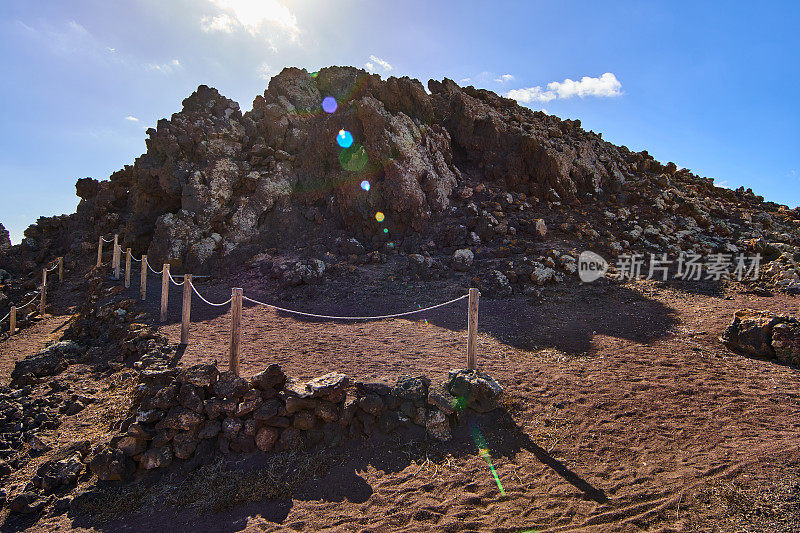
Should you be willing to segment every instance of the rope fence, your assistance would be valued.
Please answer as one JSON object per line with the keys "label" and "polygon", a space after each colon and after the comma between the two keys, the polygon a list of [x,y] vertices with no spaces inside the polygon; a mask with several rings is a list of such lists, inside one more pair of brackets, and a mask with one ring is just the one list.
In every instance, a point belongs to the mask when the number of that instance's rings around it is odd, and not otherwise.
{"label": "rope fence", "polygon": [[[231,306],[231,335],[229,357],[229,370],[239,376],[242,324],[242,308],[245,301],[257,306],[268,307],[284,313],[318,319],[350,321],[370,321],[405,317],[433,310],[468,299],[467,348],[467,368],[472,369],[476,368],[475,355],[477,340],[479,290],[470,288],[468,293],[438,304],[403,312],[379,315],[347,316],[320,314],[285,308],[245,296],[242,288],[231,288],[231,298],[221,303],[212,302],[202,295],[194,285],[192,274],[185,274],[182,282],[177,282],[171,273],[169,263],[164,263],[162,269],[158,271],[151,266],[145,253],[139,260],[132,255],[131,247],[125,250],[125,268],[124,287],[129,288],[133,262],[140,263],[140,299],[146,301],[148,271],[162,276],[160,321],[166,323],[170,282],[176,286],[183,286],[183,299],[181,307],[181,344],[188,345],[191,320],[191,300],[193,292],[202,302],[210,306],[219,307]],[[0,322],[11,319],[11,333],[15,333],[16,311],[25,308],[40,297],[40,314],[44,316],[46,299],[47,273],[58,268],[59,281],[63,281],[63,257],[59,257],[53,265],[42,269],[42,286],[31,301],[21,306],[12,306],[10,312]],[[98,239],[96,270],[103,266],[103,243],[112,243],[112,279],[119,280],[121,267],[121,248],[119,244],[119,234],[114,234],[113,238],[107,239],[101,235]]]}

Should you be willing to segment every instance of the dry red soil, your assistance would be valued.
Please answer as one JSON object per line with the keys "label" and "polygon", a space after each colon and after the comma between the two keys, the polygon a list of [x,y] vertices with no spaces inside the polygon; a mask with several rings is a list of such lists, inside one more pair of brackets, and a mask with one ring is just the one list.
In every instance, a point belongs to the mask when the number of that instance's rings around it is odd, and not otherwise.
{"label": "dry red soil", "polygon": [[[788,296],[759,297],[734,288],[640,284],[569,286],[551,291],[544,298],[481,299],[478,365],[504,386],[512,420],[506,426],[482,427],[503,494],[465,427],[429,461],[405,458],[391,446],[354,443],[346,448],[347,457],[322,478],[309,482],[293,500],[250,503],[227,513],[204,514],[171,508],[150,508],[110,523],[96,524],[65,515],[41,518],[33,528],[105,531],[281,531],[800,531],[800,369],[732,353],[717,340],[736,310],[745,307],[798,314],[798,298]],[[302,379],[337,370],[360,380],[394,380],[400,373],[423,374],[440,381],[450,368],[464,367],[466,338],[466,301],[419,316],[373,322],[305,320],[263,307],[245,307],[243,320],[242,373],[249,376],[273,361],[281,364],[288,375]],[[436,287],[413,298],[414,290],[350,302],[346,295],[282,303],[308,311],[343,314],[396,312],[458,296],[458,288]],[[182,355],[181,366],[216,359],[222,369],[227,366],[230,318],[228,308],[211,308],[194,299],[190,344]],[[2,344],[2,375],[7,381],[10,362],[36,350],[59,322],[53,318]],[[233,282],[245,287],[245,294],[268,300],[254,280],[233,279],[217,284],[196,283],[199,290],[214,302],[226,300]],[[174,343],[179,340],[180,324],[172,320],[160,328]],[[154,283],[143,309],[155,318],[158,290]],[[171,292],[170,319],[179,317],[180,290]]]}

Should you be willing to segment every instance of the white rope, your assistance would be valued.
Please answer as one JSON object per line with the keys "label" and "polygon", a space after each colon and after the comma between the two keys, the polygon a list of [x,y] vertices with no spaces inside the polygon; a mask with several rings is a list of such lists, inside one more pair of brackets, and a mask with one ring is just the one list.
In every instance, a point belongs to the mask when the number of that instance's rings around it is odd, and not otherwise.
{"label": "white rope", "polygon": [[132,261],[137,262],[141,262],[141,259],[136,259],[134,255],[132,253],[131,256]]}
{"label": "white rope", "polygon": [[172,283],[176,285],[176,286],[180,286],[184,284],[185,282],[185,278],[183,282],[179,283],[176,282],[169,271],[168,272],[168,276]]}
{"label": "white rope", "polygon": [[467,294],[446,302],[428,307],[406,312],[386,315],[372,316],[334,316],[314,314],[282,308],[274,305],[258,301],[244,296],[243,299],[255,304],[270,307],[279,311],[305,316],[317,318],[344,320],[373,320],[400,317],[418,313],[444,306],[461,300],[466,298],[470,295]]}
{"label": "white rope", "polygon": [[[25,304],[20,306],[16,306],[17,309],[23,309],[34,302],[39,296],[40,295],[40,291],[36,291],[36,295],[30,301]],[[1,319],[0,318],[0,322],[2,322],[6,320],[6,319],[10,317],[10,310],[9,312],[6,316]]]}
{"label": "white rope", "polygon": [[106,243],[109,243],[113,242],[113,237],[112,239],[108,239],[108,240],[102,237],[101,236],[102,241]]}
{"label": "white rope", "polygon": [[232,301],[232,297],[226,301],[222,303],[214,303],[209,301],[200,294],[194,286],[193,283],[190,283],[190,286],[196,295],[203,301],[208,304],[212,306],[224,306],[228,304]]}
{"label": "white rope", "polygon": [[49,272],[55,270],[58,266],[58,260],[55,265],[54,265],[50,268],[46,269],[48,273]]}
{"label": "white rope", "polygon": [[158,271],[154,270],[150,265],[148,260],[146,263],[148,268],[155,274],[163,274],[163,267],[162,270]]}

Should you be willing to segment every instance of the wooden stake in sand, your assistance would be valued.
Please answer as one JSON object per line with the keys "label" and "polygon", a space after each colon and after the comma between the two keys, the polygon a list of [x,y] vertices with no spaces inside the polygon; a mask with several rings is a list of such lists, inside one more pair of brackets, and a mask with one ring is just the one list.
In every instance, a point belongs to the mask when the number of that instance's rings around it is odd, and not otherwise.
{"label": "wooden stake in sand", "polygon": [[143,255],[141,262],[140,287],[140,297],[143,302],[146,298],[147,278],[148,265],[147,260],[147,255]]}
{"label": "wooden stake in sand", "polygon": [[121,249],[118,243],[118,234],[114,234],[113,247],[112,264],[113,270],[113,279],[118,280],[120,276],[121,259],[120,256]]}
{"label": "wooden stake in sand", "polygon": [[165,263],[163,266],[162,277],[161,309],[160,320],[161,322],[165,322],[167,317],[168,294],[169,290],[169,264]]}
{"label": "wooden stake in sand", "polygon": [[182,312],[181,339],[180,343],[188,346],[191,305],[192,287],[192,275],[187,273],[184,277],[183,291]]}
{"label": "wooden stake in sand", "polygon": [[474,288],[469,289],[468,322],[468,334],[467,357],[467,369],[476,369],[475,355],[477,340],[478,316],[478,304],[480,292]]}
{"label": "wooden stake in sand", "polygon": [[124,285],[126,289],[130,287],[130,283],[131,265],[132,261],[131,248],[127,248],[126,253],[125,279]]}
{"label": "wooden stake in sand", "polygon": [[59,282],[63,282],[63,257],[58,257],[58,272]]}
{"label": "wooden stake in sand", "polygon": [[241,329],[242,311],[243,289],[239,288],[232,288],[231,315],[231,341],[230,346],[229,369],[234,375],[239,376],[239,363],[241,343]]}
{"label": "wooden stake in sand", "polygon": [[40,310],[40,316],[44,317],[45,313],[46,303],[46,292],[47,276],[47,272],[46,268],[42,268],[42,285],[41,289]]}
{"label": "wooden stake in sand", "polygon": [[96,268],[100,268],[102,261],[103,243],[103,239],[102,234],[99,238],[98,251],[97,257]]}
{"label": "wooden stake in sand", "polygon": [[16,330],[16,318],[17,310],[16,306],[11,306],[9,314],[10,326],[9,330],[10,334],[14,334]]}

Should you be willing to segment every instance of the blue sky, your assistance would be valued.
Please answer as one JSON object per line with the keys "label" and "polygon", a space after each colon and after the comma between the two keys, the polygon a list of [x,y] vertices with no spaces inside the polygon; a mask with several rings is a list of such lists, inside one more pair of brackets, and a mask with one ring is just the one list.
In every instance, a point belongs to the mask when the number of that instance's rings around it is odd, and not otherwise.
{"label": "blue sky", "polygon": [[18,243],[24,229],[38,217],[75,211],[75,179],[86,176],[104,179],[145,151],[144,129],[180,110],[180,102],[200,84],[213,86],[248,110],[254,97],[266,90],[268,77],[288,65],[314,70],[331,64],[366,67],[382,75],[408,75],[422,80],[447,78],[519,97],[527,106],[566,118],[579,118],[585,128],[603,133],[604,139],[637,150],[647,149],[658,161],[672,161],[728,187],[747,186],[768,199],[793,206],[800,204],[800,2],[519,2],[320,0],[234,0],[20,1],[0,0],[0,102],[0,218]]}

